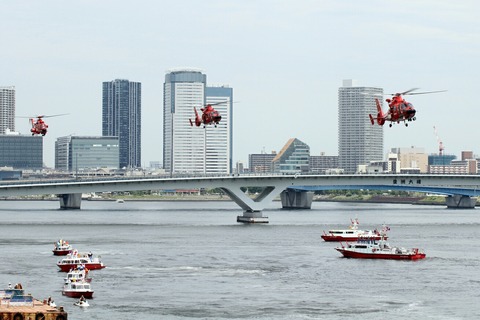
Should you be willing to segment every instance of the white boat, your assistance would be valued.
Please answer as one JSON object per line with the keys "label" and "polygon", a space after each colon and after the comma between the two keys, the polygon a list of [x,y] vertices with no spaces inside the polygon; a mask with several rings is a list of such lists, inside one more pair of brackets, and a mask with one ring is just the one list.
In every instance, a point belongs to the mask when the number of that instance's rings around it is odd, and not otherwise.
{"label": "white boat", "polygon": [[66,241],[62,239],[58,240],[60,241],[55,242],[53,252],[54,255],[61,256],[66,255],[73,250],[72,246]]}
{"label": "white boat", "polygon": [[124,203],[124,200],[122,199],[118,199],[117,198],[116,203]]}
{"label": "white boat", "polygon": [[390,246],[387,242],[382,239],[379,241],[369,238],[359,238],[357,242],[353,243],[346,243],[348,245],[335,248],[338,251],[346,258],[369,259],[379,259],[402,260],[415,260],[424,259],[426,255],[423,250],[417,248],[409,249],[398,247]]}
{"label": "white boat", "polygon": [[89,307],[89,304],[87,300],[81,298],[73,304],[76,306],[83,307]]}
{"label": "white boat", "polygon": [[68,272],[75,268],[79,265],[84,265],[87,269],[92,270],[101,269],[106,267],[102,262],[100,257],[94,257],[92,253],[78,253],[77,249],[74,251],[58,262],[57,265],[63,272]]}
{"label": "white boat", "polygon": [[69,282],[64,285],[64,290],[63,288],[62,294],[69,297],[77,298],[81,298],[82,296],[87,299],[89,299],[93,298],[93,294],[94,292],[91,287],[90,283],[83,281],[81,282]]}
{"label": "white boat", "polygon": [[69,271],[64,279],[65,283],[73,281],[79,282],[78,281],[92,282],[90,281],[93,279],[88,276],[89,270],[83,266],[78,266],[73,269]]}
{"label": "white boat", "polygon": [[[335,242],[346,241],[357,241],[359,237],[368,237],[375,240],[380,240],[382,237],[382,232],[384,233],[388,230],[383,230],[380,232],[377,230],[362,230],[358,229],[359,224],[358,219],[352,220],[351,219],[351,224],[348,229],[337,229],[329,230],[328,233],[324,231],[324,234],[321,236],[324,241],[330,242],[335,241]],[[386,234],[383,234],[383,238],[387,239]]]}

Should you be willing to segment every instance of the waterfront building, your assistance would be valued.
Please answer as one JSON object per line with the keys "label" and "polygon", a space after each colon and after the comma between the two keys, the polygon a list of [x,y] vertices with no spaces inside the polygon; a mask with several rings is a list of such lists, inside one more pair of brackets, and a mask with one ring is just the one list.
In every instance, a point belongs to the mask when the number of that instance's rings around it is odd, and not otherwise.
{"label": "waterfront building", "polygon": [[401,171],[401,164],[400,162],[398,153],[394,153],[392,152],[387,155],[387,162],[386,171],[390,173],[400,173]]}
{"label": "waterfront building", "polygon": [[383,161],[372,161],[371,163],[358,166],[357,173],[366,174],[373,174],[384,173],[387,162]]}
{"label": "waterfront building", "polygon": [[[198,70],[190,69],[170,70],[165,77],[164,89],[163,164],[166,172],[172,174],[224,174],[231,173],[233,148],[232,126],[233,90],[227,86],[213,87],[207,87],[206,75]],[[221,114],[222,120],[217,126],[209,125],[197,127],[190,125],[189,119],[195,119],[194,106],[201,115],[201,109],[206,103],[226,102],[213,106]]]}
{"label": "waterfront building", "polygon": [[0,86],[0,135],[6,134],[7,129],[11,131],[15,131],[15,86]]}
{"label": "waterfront building", "polygon": [[0,167],[0,181],[7,180],[18,180],[22,179],[22,171],[20,170],[13,170],[13,168],[11,167]]}
{"label": "waterfront building", "polygon": [[382,101],[383,89],[375,87],[364,87],[356,86],[353,80],[343,80],[343,87],[340,87],[338,93],[338,137],[339,167],[343,169],[345,173],[350,174],[354,173],[358,170],[358,165],[370,163],[372,161],[379,161],[383,160],[383,127],[378,125],[372,125],[369,120],[369,114],[376,115],[377,111],[375,97]]}
{"label": "waterfront building", "polygon": [[111,137],[105,136],[66,136],[58,138],[55,142],[55,166],[56,170],[75,173],[79,171],[86,171],[93,172],[99,169],[105,169],[112,170],[119,169],[119,138],[115,136]]}
{"label": "waterfront building", "polygon": [[303,174],[309,172],[309,167],[310,149],[308,145],[296,138],[290,138],[284,146],[272,161],[272,166],[275,173],[288,174]]}
{"label": "waterfront building", "polygon": [[[411,147],[409,148],[392,148],[391,153],[398,155],[398,160],[400,164],[400,170],[403,171],[408,170],[409,172],[418,171],[421,173],[428,173],[428,155],[425,153],[424,148]],[[411,170],[413,169],[419,169],[417,170]]]}
{"label": "waterfront building", "polygon": [[106,137],[118,136],[119,145],[119,162],[120,168],[141,168],[141,83],[122,79],[117,79],[109,82],[103,82],[102,113],[102,135]]}
{"label": "waterfront building", "polygon": [[321,156],[312,156],[311,154],[309,161],[310,172],[316,174],[324,174],[329,170],[334,169],[338,169],[339,167],[338,156],[327,156],[323,154],[319,155]]}
{"label": "waterfront building", "polygon": [[475,159],[469,159],[467,160],[453,160],[450,164],[446,165],[429,165],[429,173],[434,174],[478,174],[478,161]]}
{"label": "waterfront building", "polygon": [[273,172],[272,163],[273,159],[277,156],[277,154],[274,150],[270,153],[265,153],[265,152],[257,154],[249,154],[249,158],[248,167],[251,173],[269,173]]}
{"label": "waterfront building", "polygon": [[43,167],[43,140],[42,136],[21,135],[17,133],[11,134],[0,135],[0,167],[11,167],[15,169],[30,170],[41,170]]}

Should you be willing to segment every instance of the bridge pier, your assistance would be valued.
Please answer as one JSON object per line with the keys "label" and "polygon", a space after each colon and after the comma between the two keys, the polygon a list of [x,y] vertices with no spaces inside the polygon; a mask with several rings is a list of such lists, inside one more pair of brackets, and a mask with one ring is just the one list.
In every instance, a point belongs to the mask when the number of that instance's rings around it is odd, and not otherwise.
{"label": "bridge pier", "polygon": [[455,194],[457,195],[449,195],[446,199],[447,208],[452,209],[471,209],[475,208],[476,202],[476,198],[471,197],[469,196],[461,195]]}
{"label": "bridge pier", "polygon": [[281,186],[277,187],[273,186],[269,186],[265,187],[263,191],[255,198],[251,198],[242,191],[240,186],[236,187],[221,187],[222,190],[236,203],[244,210],[243,216],[237,216],[237,222],[248,223],[268,223],[268,217],[263,217],[262,211],[267,205],[269,203],[284,190],[287,186]]}
{"label": "bridge pier", "polygon": [[300,191],[289,189],[285,189],[280,195],[282,204],[282,208],[287,209],[311,209],[313,198],[314,192],[308,191],[309,192],[304,191]]}
{"label": "bridge pier", "polygon": [[242,216],[237,216],[237,222],[246,223],[268,223],[268,217],[264,217],[262,213],[262,211],[245,211]]}
{"label": "bridge pier", "polygon": [[60,205],[60,209],[66,209],[64,210],[75,209],[80,209],[81,203],[81,196],[80,192],[75,194],[63,194],[59,195]]}

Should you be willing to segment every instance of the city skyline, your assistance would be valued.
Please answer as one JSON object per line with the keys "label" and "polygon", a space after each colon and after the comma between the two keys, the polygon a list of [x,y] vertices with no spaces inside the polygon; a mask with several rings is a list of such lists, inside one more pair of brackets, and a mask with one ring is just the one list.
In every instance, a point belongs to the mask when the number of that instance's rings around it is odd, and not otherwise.
{"label": "city skyline", "polygon": [[[57,137],[72,135],[99,135],[101,131],[101,90],[98,84],[107,79],[124,78],[142,82],[142,166],[162,159],[162,86],[166,70],[181,66],[202,68],[209,76],[209,84],[224,83],[235,89],[234,132],[233,162],[248,163],[248,154],[268,150],[279,150],[288,138],[295,137],[311,145],[311,154],[338,155],[338,91],[343,79],[357,79],[359,86],[383,88],[385,93],[401,92],[417,86],[425,91],[449,90],[443,93],[408,97],[417,110],[417,120],[407,128],[397,125],[384,129],[384,155],[392,147],[424,147],[429,154],[439,152],[434,126],[445,147],[444,153],[459,155],[462,150],[476,150],[475,139],[476,117],[464,117],[475,114],[478,58],[480,51],[479,24],[475,13],[480,9],[480,4],[474,1],[446,2],[427,1],[417,2],[359,3],[355,1],[289,1],[274,5],[269,1],[244,2],[206,1],[183,1],[167,4],[161,1],[141,1],[132,12],[129,1],[117,1],[114,7],[108,2],[86,2],[61,4],[49,0],[41,3],[28,1],[5,3],[1,10],[7,13],[0,23],[8,49],[0,52],[0,86],[16,86],[16,116],[29,116],[71,113],[67,116],[49,119],[49,133],[44,137],[45,161],[50,168],[54,166],[54,142]],[[30,128],[27,119],[16,118],[16,130],[27,135]],[[183,23],[177,28],[170,27],[177,24],[180,15]],[[65,11],[79,13],[75,15],[65,15]],[[104,16],[109,16],[109,24],[104,23]]]}

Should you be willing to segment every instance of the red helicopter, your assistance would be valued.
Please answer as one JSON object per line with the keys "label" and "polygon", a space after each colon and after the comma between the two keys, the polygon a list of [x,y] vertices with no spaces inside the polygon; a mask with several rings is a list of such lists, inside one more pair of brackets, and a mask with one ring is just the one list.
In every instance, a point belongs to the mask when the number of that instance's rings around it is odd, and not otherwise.
{"label": "red helicopter", "polygon": [[65,114],[59,114],[55,115],[49,115],[51,116],[40,115],[36,117],[36,121],[34,118],[29,118],[31,125],[32,126],[30,130],[32,134],[32,136],[38,134],[36,135],[40,135],[45,136],[47,132],[48,126],[43,120],[43,118],[53,117],[67,115]]}
{"label": "red helicopter", "polygon": [[370,113],[369,116],[372,125],[374,125],[376,120],[378,125],[383,126],[386,121],[390,121],[390,128],[394,122],[399,123],[403,121],[407,127],[408,126],[408,122],[416,120],[416,111],[412,104],[404,99],[401,95],[409,95],[428,94],[432,93],[445,92],[446,90],[437,91],[421,92],[413,93],[411,92],[420,89],[418,88],[413,88],[401,93],[389,94],[392,95],[392,99],[385,99],[389,107],[386,113],[383,112],[381,106],[380,102],[376,97],[375,100],[376,104],[378,113],[375,119]]}
{"label": "red helicopter", "polygon": [[214,103],[205,105],[205,107],[199,109],[202,111],[202,115],[200,116],[196,108],[194,107],[195,116],[195,120],[189,119],[190,125],[193,126],[194,122],[197,127],[203,124],[204,129],[206,125],[213,124],[216,128],[222,118],[219,112],[212,107],[213,105],[217,105],[222,104],[227,102],[225,101],[222,102]]}

